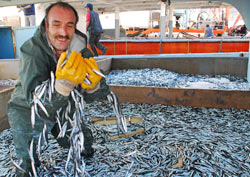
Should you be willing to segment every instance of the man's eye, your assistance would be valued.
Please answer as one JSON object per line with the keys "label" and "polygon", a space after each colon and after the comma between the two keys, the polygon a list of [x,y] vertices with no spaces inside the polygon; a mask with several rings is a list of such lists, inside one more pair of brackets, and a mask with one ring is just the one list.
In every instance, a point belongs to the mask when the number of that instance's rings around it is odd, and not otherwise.
{"label": "man's eye", "polygon": [[59,24],[53,24],[53,26],[57,27],[61,25]]}
{"label": "man's eye", "polygon": [[68,25],[68,28],[74,28],[74,25]]}

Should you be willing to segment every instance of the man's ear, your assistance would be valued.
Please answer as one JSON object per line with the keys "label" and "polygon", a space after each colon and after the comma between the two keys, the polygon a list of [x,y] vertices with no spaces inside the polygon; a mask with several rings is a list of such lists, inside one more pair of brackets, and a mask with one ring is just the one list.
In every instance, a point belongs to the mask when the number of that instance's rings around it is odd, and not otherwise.
{"label": "man's ear", "polygon": [[45,19],[45,27],[47,33],[48,31],[48,29],[49,25],[47,21]]}

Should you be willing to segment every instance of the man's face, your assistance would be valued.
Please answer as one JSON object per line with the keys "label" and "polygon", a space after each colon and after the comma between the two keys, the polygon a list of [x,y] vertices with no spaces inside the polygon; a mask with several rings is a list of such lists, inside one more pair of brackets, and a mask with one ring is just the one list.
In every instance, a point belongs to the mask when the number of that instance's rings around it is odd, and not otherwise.
{"label": "man's face", "polygon": [[56,52],[60,54],[61,53],[67,49],[72,39],[73,35],[75,31],[76,22],[76,18],[74,13],[71,9],[65,8],[59,6],[55,6],[50,9],[50,11],[48,15],[48,22],[45,23],[46,29],[48,36],[49,40],[54,48],[55,48]]}

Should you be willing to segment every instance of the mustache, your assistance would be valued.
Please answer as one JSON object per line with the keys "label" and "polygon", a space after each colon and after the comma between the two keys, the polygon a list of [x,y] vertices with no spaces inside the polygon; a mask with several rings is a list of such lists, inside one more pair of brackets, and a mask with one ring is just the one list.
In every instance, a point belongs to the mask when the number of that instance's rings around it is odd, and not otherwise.
{"label": "mustache", "polygon": [[61,39],[69,39],[71,38],[67,35],[65,36],[61,35],[57,35],[56,38]]}

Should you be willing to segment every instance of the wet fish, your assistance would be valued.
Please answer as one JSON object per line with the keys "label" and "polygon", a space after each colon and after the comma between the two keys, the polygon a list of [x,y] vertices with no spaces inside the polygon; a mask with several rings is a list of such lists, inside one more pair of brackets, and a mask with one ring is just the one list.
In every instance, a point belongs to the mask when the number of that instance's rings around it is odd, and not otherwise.
{"label": "wet fish", "polygon": [[[74,116],[69,118],[73,122],[68,124],[71,127],[69,131],[75,131],[71,138],[76,137],[72,153],[68,156],[68,151],[61,148],[50,134],[48,138],[50,142],[46,149],[39,157],[43,163],[37,171],[39,176],[64,176],[63,172],[68,158],[67,171],[67,176],[79,176],[83,174],[87,176],[111,176],[111,177],[131,175],[140,177],[151,176],[218,176],[250,176],[249,172],[250,164],[249,162],[250,110],[223,109],[201,108],[195,108],[176,106],[169,106],[149,104],[137,104],[121,103],[123,113],[142,116],[145,126],[145,134],[138,134],[128,138],[119,138],[114,141],[110,141],[107,137],[109,132],[116,132],[112,126],[102,125],[88,125],[91,127],[95,140],[94,144],[95,154],[92,158],[87,159],[81,158],[84,162],[84,173],[81,167],[83,162],[79,159],[80,145],[79,130],[77,118],[81,115],[79,111]],[[1,132],[0,139],[1,144],[0,149],[0,176],[11,176],[12,163],[9,159],[10,156],[14,156],[14,147],[10,130]],[[93,117],[109,117],[114,116],[113,108],[108,101],[85,104],[84,119],[90,119]],[[136,124],[132,126],[127,124],[128,131],[132,131],[140,128],[143,124]],[[61,115],[67,116],[71,115],[67,111]],[[177,164],[180,160],[182,156],[182,165]],[[76,96],[76,101],[80,102],[80,97]],[[73,169],[76,165],[77,170]],[[132,160],[134,162],[131,168]]]}
{"label": "wet fish", "polygon": [[22,160],[21,159],[19,164],[18,164],[15,162],[14,161],[12,158],[11,161],[16,168],[22,172],[25,173],[26,171],[22,168],[19,166],[22,164]]}
{"label": "wet fish", "polygon": [[31,108],[31,122],[32,128],[34,128],[35,122],[35,109],[34,104]]}
{"label": "wet fish", "polygon": [[91,70],[100,76],[104,78],[106,78],[106,76],[102,73],[96,69],[93,69]]}
{"label": "wet fish", "polygon": [[53,94],[55,89],[54,88],[55,80],[55,76],[53,71],[51,71],[50,75],[51,73],[51,84],[50,82],[51,87],[51,91]]}
{"label": "wet fish", "polygon": [[37,94],[33,94],[33,96],[34,104],[38,104],[38,105],[43,111],[48,118],[49,116],[49,114],[46,109],[42,103],[38,98],[36,95]]}

